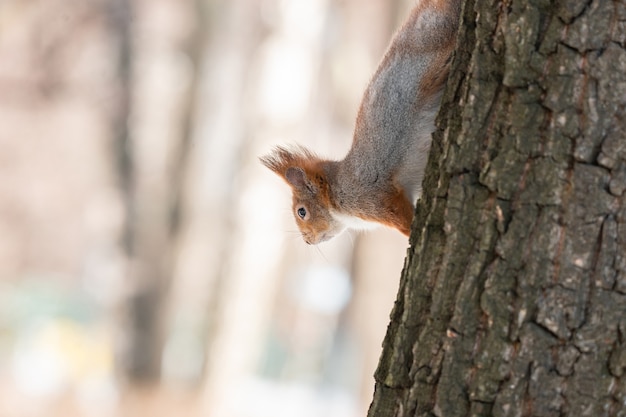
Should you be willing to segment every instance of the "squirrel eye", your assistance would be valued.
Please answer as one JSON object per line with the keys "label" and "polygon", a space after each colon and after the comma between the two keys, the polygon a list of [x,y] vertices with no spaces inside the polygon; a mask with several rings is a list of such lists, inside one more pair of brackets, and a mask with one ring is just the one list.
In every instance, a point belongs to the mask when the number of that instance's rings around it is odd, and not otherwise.
{"label": "squirrel eye", "polygon": [[307,214],[307,212],[305,208],[304,207],[300,207],[297,209],[297,213],[300,218],[304,220]]}

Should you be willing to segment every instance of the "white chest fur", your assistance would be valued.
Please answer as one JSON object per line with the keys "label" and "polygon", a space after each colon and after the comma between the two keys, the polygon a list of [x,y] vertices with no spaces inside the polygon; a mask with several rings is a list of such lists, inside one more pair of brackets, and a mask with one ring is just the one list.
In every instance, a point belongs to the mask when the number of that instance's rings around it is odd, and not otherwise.
{"label": "white chest fur", "polygon": [[380,226],[380,224],[362,219],[358,217],[344,214],[336,212],[331,212],[332,217],[347,228],[357,230],[370,230],[376,228]]}

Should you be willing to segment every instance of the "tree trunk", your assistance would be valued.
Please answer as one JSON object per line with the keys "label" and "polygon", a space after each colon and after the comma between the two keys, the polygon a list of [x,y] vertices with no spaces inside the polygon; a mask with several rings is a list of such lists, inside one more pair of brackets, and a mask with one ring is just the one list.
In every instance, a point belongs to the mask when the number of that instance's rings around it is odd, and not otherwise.
{"label": "tree trunk", "polygon": [[[127,380],[133,383],[156,383],[160,377],[167,313],[168,292],[173,274],[184,196],[184,189],[199,80],[198,70],[202,56],[203,31],[199,25],[202,17],[201,0],[165,1],[156,6],[130,0],[116,0],[108,5],[112,37],[118,53],[117,73],[119,101],[117,110],[112,119],[112,130],[114,137],[114,156],[120,191],[125,209],[125,221],[122,239],[124,254],[127,260],[124,298],[121,303],[118,367]],[[161,30],[157,30],[159,23],[155,9],[172,15]],[[173,82],[162,82],[156,75],[176,78],[177,85]],[[190,71],[188,79],[179,75],[182,67]],[[162,73],[153,72],[157,67]]]}
{"label": "tree trunk", "polygon": [[626,416],[626,143],[626,1],[560,2],[513,0],[507,2],[468,0],[463,11],[459,42],[430,157],[422,200],[418,205],[408,256],[376,376],[376,391],[368,416],[602,416]]}

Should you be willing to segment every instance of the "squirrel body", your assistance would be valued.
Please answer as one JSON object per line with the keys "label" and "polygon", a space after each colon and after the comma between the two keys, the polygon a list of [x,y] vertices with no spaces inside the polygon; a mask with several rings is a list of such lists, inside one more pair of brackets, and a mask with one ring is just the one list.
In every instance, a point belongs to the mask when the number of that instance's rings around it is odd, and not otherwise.
{"label": "squirrel body", "polygon": [[454,48],[460,10],[460,0],[422,0],[412,11],[408,19],[397,32],[364,93],[357,116],[352,145],[346,156],[338,161],[323,159],[303,147],[278,147],[260,160],[263,164],[282,177],[292,187],[294,216],[306,243],[315,244],[325,241],[337,235],[347,228],[366,228],[373,224],[383,224],[397,229],[405,235],[409,235],[416,201],[421,194],[421,185],[430,147],[435,118],[438,111],[444,86],[448,76],[450,59]]}

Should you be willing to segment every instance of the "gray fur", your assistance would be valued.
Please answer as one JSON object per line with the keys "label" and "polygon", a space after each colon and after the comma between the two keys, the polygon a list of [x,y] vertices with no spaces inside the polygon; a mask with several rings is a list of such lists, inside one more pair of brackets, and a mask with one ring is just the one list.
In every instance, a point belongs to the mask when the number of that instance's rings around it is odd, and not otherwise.
{"label": "gray fur", "polygon": [[[352,211],[380,203],[375,198],[391,186],[394,179],[404,190],[414,203],[421,194],[421,185],[431,143],[431,135],[435,128],[434,121],[440,105],[443,85],[431,97],[420,94],[425,73],[441,51],[439,47],[451,36],[450,32],[456,31],[456,16],[440,16],[428,11],[421,15],[413,15],[396,35],[381,65],[376,72],[364,94],[351,149],[339,166],[337,179],[333,188],[334,194],[343,201],[345,209]],[[415,54],[420,45],[425,50]],[[436,28],[444,29],[439,33]]]}

